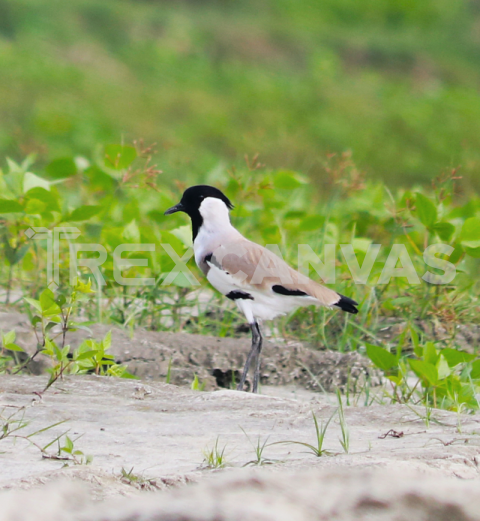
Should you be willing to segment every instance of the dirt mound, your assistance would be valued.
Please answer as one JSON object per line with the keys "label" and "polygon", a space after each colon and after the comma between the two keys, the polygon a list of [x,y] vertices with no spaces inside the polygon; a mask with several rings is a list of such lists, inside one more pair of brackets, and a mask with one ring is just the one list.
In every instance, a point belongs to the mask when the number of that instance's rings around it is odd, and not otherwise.
{"label": "dirt mound", "polygon": [[[100,339],[112,329],[112,352],[117,362],[126,364],[133,374],[143,379],[165,381],[170,366],[170,384],[190,386],[196,374],[205,391],[221,387],[230,388],[235,377],[238,379],[251,345],[249,338],[223,338],[179,333],[155,332],[137,329],[131,336],[127,331],[102,325],[95,325],[90,328],[93,334],[80,330],[69,334],[67,341],[74,349],[86,338]],[[266,341],[262,350],[261,381],[263,385],[284,385],[295,384],[311,390],[323,390],[330,392],[339,387],[343,392],[348,385],[352,391],[361,389],[368,379],[372,387],[381,384],[381,374],[374,369],[369,361],[356,352],[344,353],[308,349],[299,343],[274,343]],[[0,330],[16,329],[19,345],[31,352],[35,349],[36,341],[26,316],[14,313],[0,313]],[[33,368],[34,374],[39,374],[49,362],[40,356]]]}

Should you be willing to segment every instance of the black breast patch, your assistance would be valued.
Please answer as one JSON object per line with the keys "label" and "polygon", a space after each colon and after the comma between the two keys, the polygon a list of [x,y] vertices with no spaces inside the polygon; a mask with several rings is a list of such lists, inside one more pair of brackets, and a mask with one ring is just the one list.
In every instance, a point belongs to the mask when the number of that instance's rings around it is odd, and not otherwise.
{"label": "black breast patch", "polygon": [[213,265],[218,268],[222,270],[223,270],[222,266],[220,265],[213,254],[214,253],[208,253],[204,258],[204,262],[208,264]]}
{"label": "black breast patch", "polygon": [[231,300],[243,299],[247,299],[254,300],[253,296],[246,292],[240,291],[231,291],[225,296]]}
{"label": "black breast patch", "polygon": [[290,296],[310,296],[305,292],[297,289],[291,290],[281,285],[273,285],[272,288],[273,292],[274,292],[281,295]]}

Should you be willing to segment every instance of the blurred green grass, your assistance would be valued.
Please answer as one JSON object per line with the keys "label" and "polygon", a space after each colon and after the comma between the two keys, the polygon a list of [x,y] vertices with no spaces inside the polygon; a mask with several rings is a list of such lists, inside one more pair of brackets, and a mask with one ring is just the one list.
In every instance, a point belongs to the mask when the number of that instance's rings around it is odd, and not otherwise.
{"label": "blurred green grass", "polygon": [[0,155],[21,159],[28,153],[37,152],[41,164],[56,157],[84,154],[89,156],[99,144],[142,138],[159,144],[159,162],[166,178],[200,182],[213,169],[238,163],[244,155],[260,154],[262,162],[273,168],[290,168],[310,175],[321,188],[326,154],[351,150],[356,163],[372,177],[381,178],[390,184],[427,182],[443,170],[460,165],[468,187],[480,188],[480,98],[477,93],[480,77],[480,2],[476,0],[363,0],[326,0],[320,1],[294,0],[235,1],[85,0],[0,0]]}

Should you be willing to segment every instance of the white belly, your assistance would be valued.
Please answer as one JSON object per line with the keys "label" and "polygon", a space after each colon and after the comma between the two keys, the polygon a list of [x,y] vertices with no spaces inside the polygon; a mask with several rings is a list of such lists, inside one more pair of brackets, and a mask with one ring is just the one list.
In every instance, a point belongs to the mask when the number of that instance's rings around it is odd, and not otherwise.
{"label": "white belly", "polygon": [[253,299],[237,299],[235,301],[240,310],[244,313],[248,321],[252,323],[254,319],[271,320],[278,316],[287,314],[301,306],[318,305],[318,301],[312,297],[285,296],[274,293],[271,289],[261,290],[247,284],[213,265],[211,265],[207,278],[213,287],[226,296],[233,291],[241,291],[247,293],[253,297]]}

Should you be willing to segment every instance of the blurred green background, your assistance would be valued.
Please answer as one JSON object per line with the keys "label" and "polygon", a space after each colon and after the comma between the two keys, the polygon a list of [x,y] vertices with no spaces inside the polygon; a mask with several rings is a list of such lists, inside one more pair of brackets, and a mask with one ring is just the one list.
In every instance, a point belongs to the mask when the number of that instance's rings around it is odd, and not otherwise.
{"label": "blurred green background", "polygon": [[0,0],[0,155],[20,159],[35,152],[41,165],[54,158],[76,154],[91,156],[95,148],[107,143],[141,139],[158,144],[158,161],[167,179],[198,180],[219,166],[227,167],[259,152],[261,161],[271,168],[289,168],[308,174],[321,183],[327,154],[351,150],[356,163],[371,177],[384,179],[389,184],[405,185],[427,181],[453,167],[460,166],[466,187],[480,188],[480,1],[476,0],[240,0],[169,0]]}

